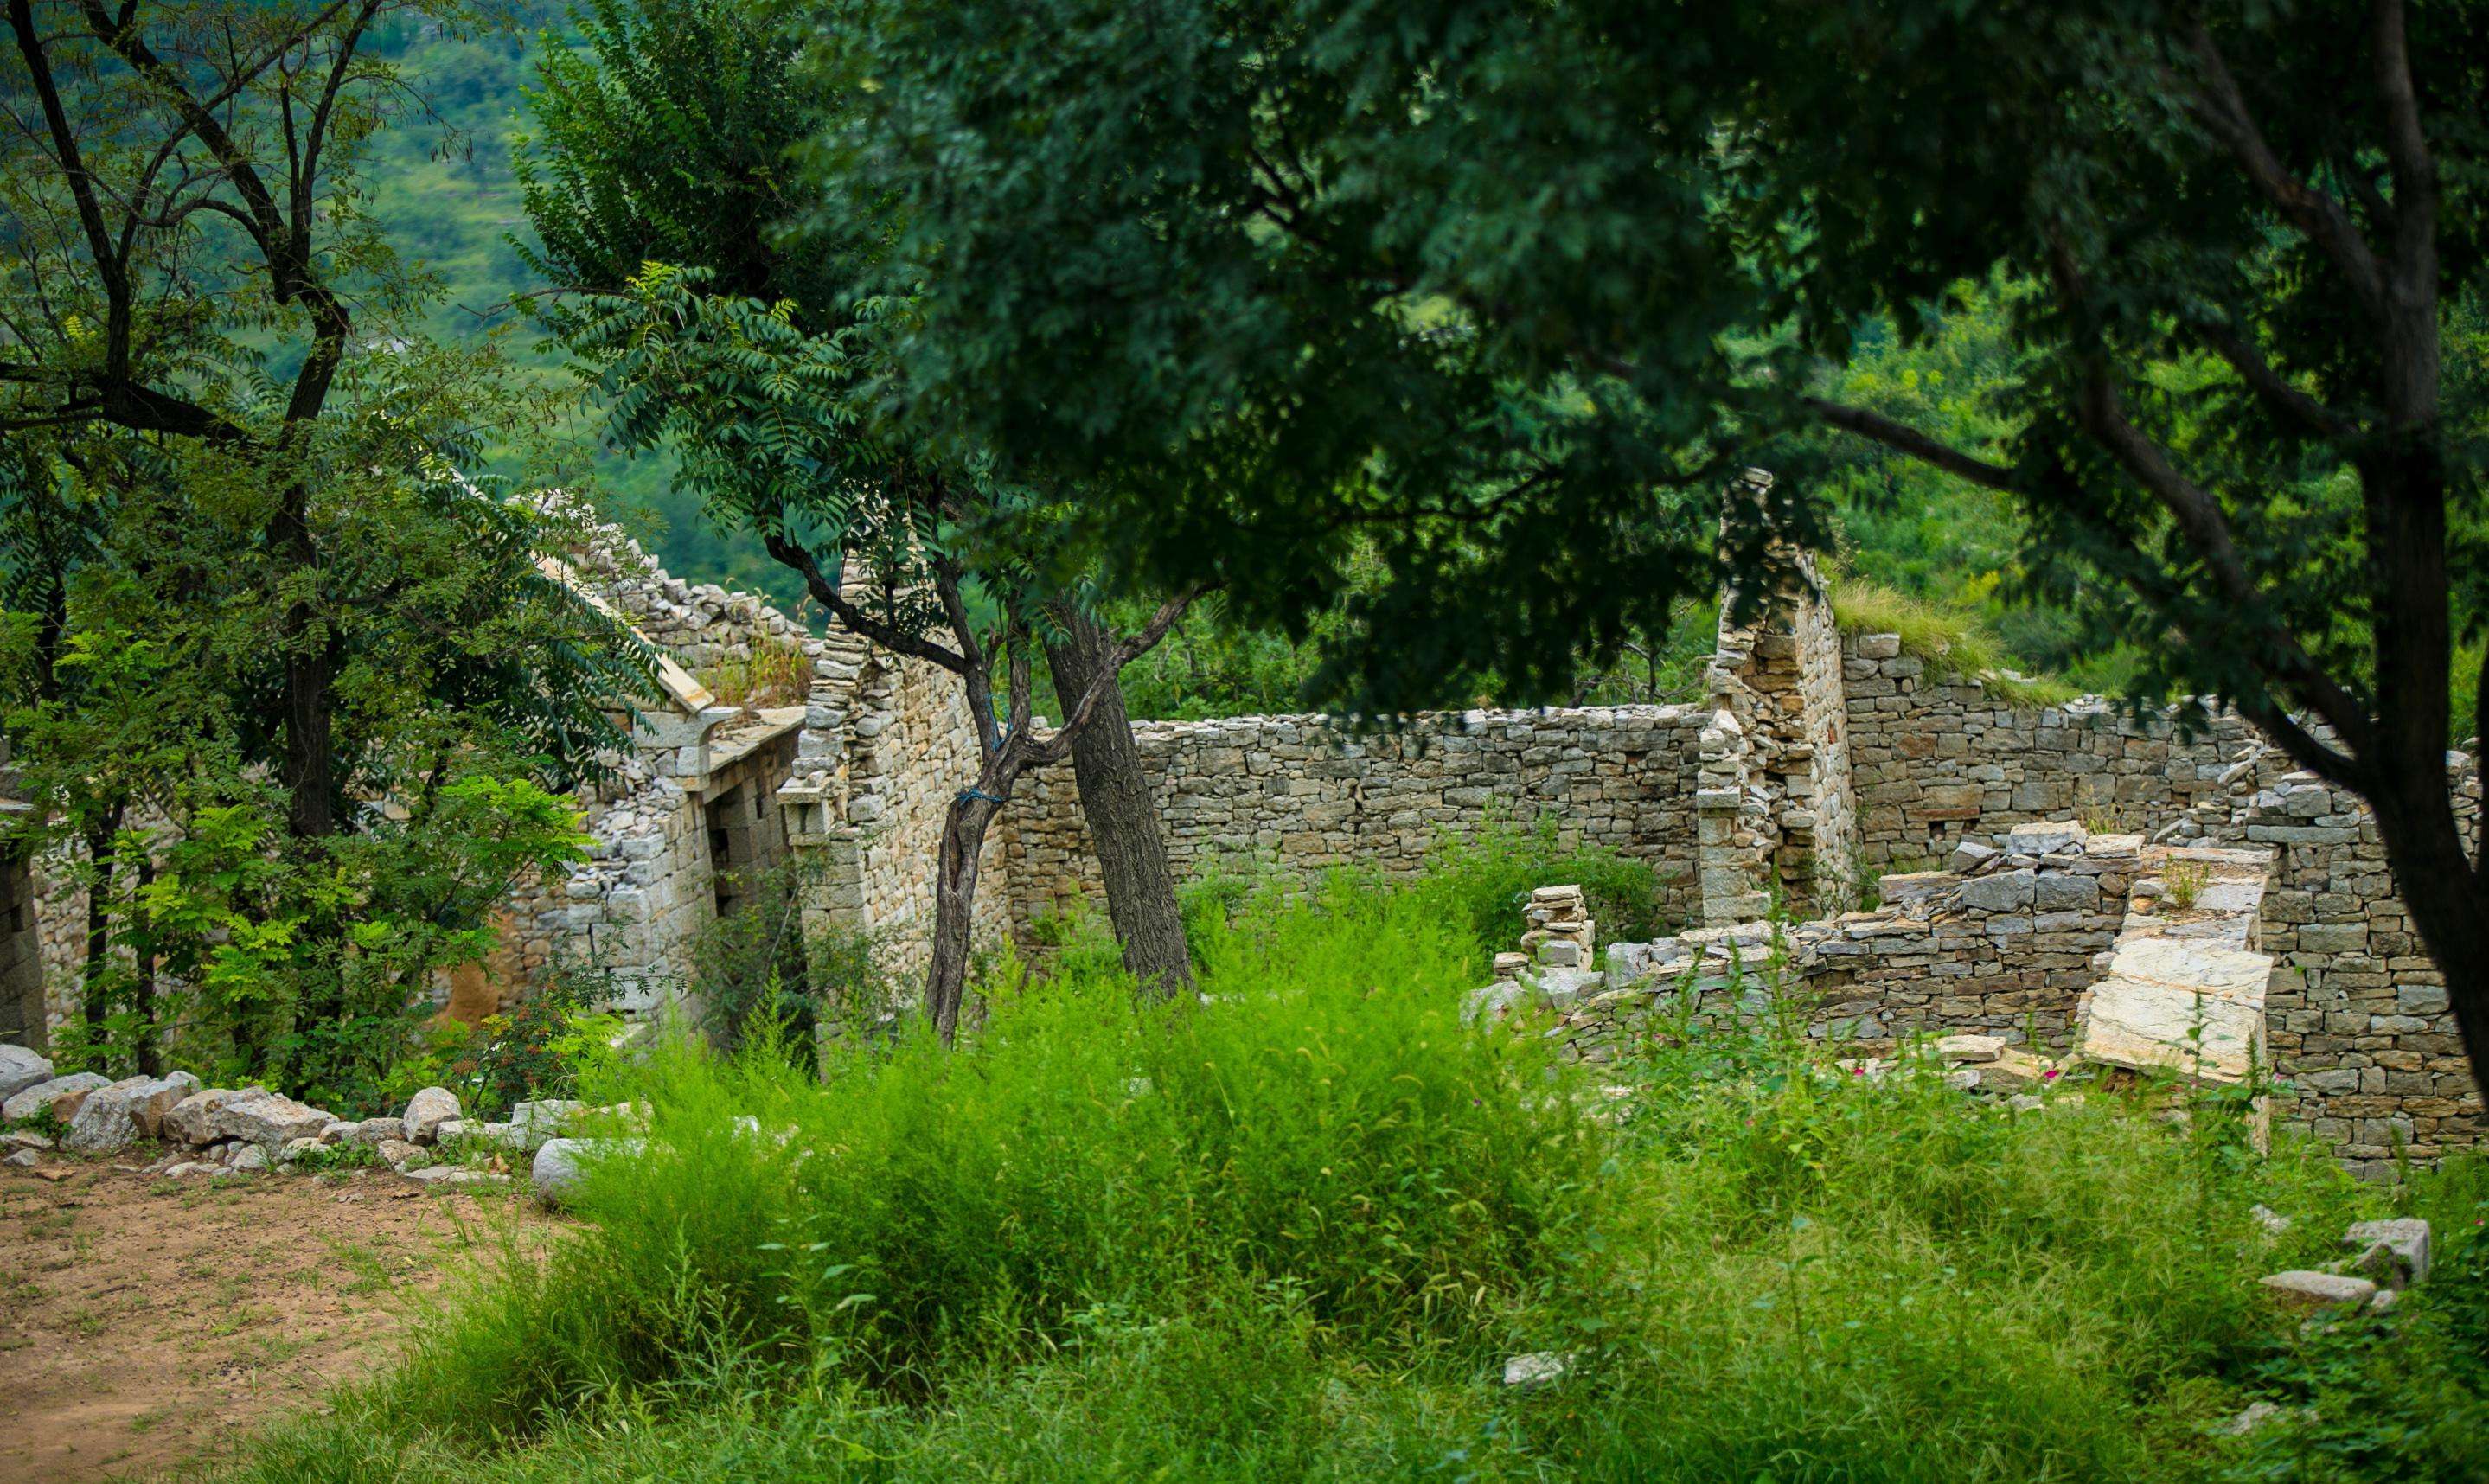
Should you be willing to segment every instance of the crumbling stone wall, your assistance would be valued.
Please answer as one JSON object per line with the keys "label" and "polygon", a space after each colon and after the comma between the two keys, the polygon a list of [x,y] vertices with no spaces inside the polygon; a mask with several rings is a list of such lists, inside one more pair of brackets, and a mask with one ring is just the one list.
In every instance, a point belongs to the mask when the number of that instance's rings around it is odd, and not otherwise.
{"label": "crumbling stone wall", "polygon": [[[1851,767],[1861,804],[1863,857],[1886,869],[1923,863],[2015,825],[2069,815],[2189,844],[2273,848],[2274,888],[2263,903],[2263,942],[2291,973],[2267,995],[2272,1055],[2288,1084],[2274,1099],[2275,1123],[2335,1148],[2356,1166],[2374,1171],[2400,1146],[2424,1163],[2449,1147],[2480,1143],[2485,1131],[2480,1094],[2471,1082],[2440,974],[2421,947],[2395,890],[2374,820],[2358,799],[2293,767],[2235,713],[2216,713],[2193,734],[2183,734],[2172,712],[2133,716],[2097,698],[2052,707],[2014,706],[1976,683],[1929,683],[1924,665],[1886,634],[1844,641]],[[2467,822],[2481,807],[2478,758],[2449,754],[2448,788]]]}
{"label": "crumbling stone wall", "polygon": [[0,850],[0,1043],[39,1048],[48,1042],[42,944],[33,874],[22,853]]}
{"label": "crumbling stone wall", "polygon": [[651,1013],[677,993],[689,972],[692,942],[716,914],[718,885],[707,806],[712,797],[738,786],[768,797],[767,834],[781,840],[774,796],[807,756],[825,750],[807,730],[816,713],[834,725],[862,667],[856,645],[811,637],[796,621],[754,596],[683,582],[655,564],[636,542],[614,530],[574,556],[569,577],[681,665],[701,671],[748,658],[763,647],[800,650],[812,663],[804,707],[758,713],[719,705],[686,674],[669,676],[670,694],[640,718],[634,750],[611,760],[613,779],[582,796],[584,831],[591,837],[589,859],[557,880],[525,882],[511,897],[510,928],[520,979],[533,983],[558,959],[612,972],[618,1011]]}
{"label": "crumbling stone wall", "polygon": [[1886,876],[1879,908],[1824,919],[1700,928],[1646,944],[1609,945],[1606,989],[1573,1009],[1563,1023],[1564,1039],[1585,1055],[1602,1055],[1647,1024],[1652,1013],[1685,1011],[1705,1021],[1771,1013],[1774,983],[1815,1038],[1853,1042],[1862,1053],[1889,1052],[1902,1037],[1957,1033],[1988,1033],[2009,1042],[2062,1047],[2071,1035],[2076,996],[2096,976],[2095,961],[2116,939],[2145,844],[2133,835],[2088,836],[2080,827],[2035,827],[2007,837],[1998,850],[1963,854],[1960,869]]}
{"label": "crumbling stone wall", "polygon": [[[877,956],[892,972],[913,979],[930,957],[934,914],[934,881],[942,832],[953,798],[976,781],[980,759],[961,686],[956,675],[925,662],[878,653],[866,665],[849,724],[850,787],[847,819],[859,832],[857,857],[860,907],[848,926],[873,937]],[[1008,923],[1010,811],[987,834],[972,937],[988,946],[1000,941]]]}
{"label": "crumbling stone wall", "polygon": [[[2290,765],[2276,750],[2255,741],[2219,780],[2220,788],[2162,833],[2186,843],[2245,844],[2274,852],[2274,887],[2264,902],[2263,944],[2285,967],[2268,999],[2270,1045],[2292,1085],[2274,1099],[2277,1122],[2329,1145],[2368,1174],[2382,1172],[2399,1147],[2421,1163],[2489,1138],[2479,1091],[2472,1081],[2441,974],[2427,956],[2395,888],[2374,819],[2356,797]],[[2482,786],[2477,756],[2450,753],[2447,784],[2467,834],[2479,814]]]}
{"label": "crumbling stone wall", "polygon": [[1859,855],[1870,871],[1899,870],[1944,859],[1956,845],[2022,823],[2074,817],[2104,831],[2155,832],[2222,786],[2221,778],[2254,732],[2233,713],[2215,714],[2201,732],[2183,737],[2173,716],[2157,712],[2138,719],[2095,697],[2046,708],[2013,704],[1976,681],[1931,681],[1924,660],[1903,652],[1898,635],[1855,634],[1842,640],[1848,760],[1859,806]]}
{"label": "crumbling stone wall", "polygon": [[[1783,539],[1766,550],[1768,596],[1751,616],[1742,615],[1733,592],[1723,603],[1709,681],[1715,714],[1703,736],[1705,923],[1740,922],[1773,906],[1798,915],[1843,910],[1858,900],[1861,869],[1855,789],[1848,751],[1842,637],[1813,556]],[[1759,889],[1766,898],[1759,906],[1747,895]]]}
{"label": "crumbling stone wall", "polygon": [[[1565,837],[1610,847],[1656,868],[1664,914],[1685,921],[1696,911],[1694,791],[1703,707],[1636,706],[1421,715],[1400,731],[1363,732],[1315,715],[1133,724],[1178,877],[1266,865],[1302,874],[1350,863],[1403,876],[1415,872],[1445,832],[1472,831],[1494,817],[1524,822],[1552,813]],[[1103,898],[1069,767],[1032,774],[1009,812],[1011,910],[1019,924]]]}

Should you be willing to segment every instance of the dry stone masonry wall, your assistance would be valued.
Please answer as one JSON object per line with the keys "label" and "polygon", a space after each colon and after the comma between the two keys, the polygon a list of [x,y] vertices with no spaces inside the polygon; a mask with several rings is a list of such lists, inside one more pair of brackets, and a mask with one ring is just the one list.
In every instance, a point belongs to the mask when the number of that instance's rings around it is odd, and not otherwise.
{"label": "dry stone masonry wall", "polygon": [[[1136,722],[1134,729],[1178,876],[1268,866],[1302,874],[1351,863],[1396,875],[1413,874],[1441,839],[1500,819],[1524,823],[1551,813],[1566,835],[1651,864],[1660,876],[1663,911],[1682,917],[1695,911],[1695,761],[1705,707],[1638,706],[1420,715],[1397,731],[1364,731],[1316,716],[1278,716],[1185,723]],[[1011,896],[1020,925],[1100,897],[1100,880],[1070,769],[1054,769],[1032,776],[1012,807]]]}
{"label": "dry stone masonry wall", "polygon": [[[1879,1045],[1917,1032],[1987,1033],[2058,1051],[2071,1047],[2082,994],[2105,975],[2133,880],[2156,881],[2171,848],[2248,852],[2265,865],[2253,945],[2275,968],[2259,989],[2262,1051],[2277,1077],[2273,1121],[2332,1148],[2359,1170],[2380,1174],[2400,1152],[2422,1164],[2482,1138],[2483,1121],[2442,985],[2396,896],[2374,821],[2356,798],[2296,772],[2234,714],[2131,713],[2096,698],[2049,707],[2017,704],[1977,682],[1938,682],[1895,634],[1839,634],[1818,587],[1800,580],[1752,626],[1724,625],[1707,705],[1467,714],[1449,734],[1368,739],[1305,717],[1143,725],[1138,728],[1180,875],[1244,858],[1301,870],[1352,862],[1412,870],[1438,831],[1549,811],[1568,836],[1612,846],[1661,870],[1664,909],[1717,959],[1764,952],[1772,902],[1802,918],[1784,937],[1817,1034]],[[1022,922],[1098,890],[1068,776],[1043,781],[1019,811],[1012,868],[1016,914]],[[2448,788],[2467,826],[2481,805],[2477,757],[2449,754]],[[1625,1033],[1616,1001],[1576,1027],[1586,1044]],[[1996,864],[2070,828],[2082,844],[2000,870]],[[1863,918],[1834,911],[1879,872],[1882,906]]]}

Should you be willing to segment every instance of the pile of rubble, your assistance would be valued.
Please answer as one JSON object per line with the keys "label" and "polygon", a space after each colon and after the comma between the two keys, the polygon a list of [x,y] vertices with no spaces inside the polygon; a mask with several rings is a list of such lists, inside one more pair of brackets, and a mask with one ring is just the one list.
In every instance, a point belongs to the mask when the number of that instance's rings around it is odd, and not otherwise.
{"label": "pile of rubble", "polygon": [[[114,1080],[84,1071],[55,1077],[51,1062],[19,1048],[0,1045],[0,1120],[14,1127],[0,1138],[10,1151],[0,1161],[21,1167],[39,1167],[45,1153],[87,1156],[118,1154],[149,1141],[162,1146],[162,1155],[146,1172],[174,1177],[242,1174],[292,1167],[324,1167],[337,1161],[340,1149],[368,1149],[370,1159],[422,1183],[446,1185],[501,1184],[508,1180],[509,1156],[528,1156],[555,1138],[585,1104],[553,1099],[518,1103],[506,1123],[466,1119],[457,1096],[439,1086],[417,1092],[400,1115],[350,1121],[263,1088],[210,1089],[188,1072]],[[55,1136],[15,1126],[43,1122],[61,1131]]]}
{"label": "pile of rubble", "polygon": [[[2283,1307],[2321,1318],[2347,1311],[2382,1312],[2391,1307],[2402,1291],[2428,1278],[2431,1260],[2431,1228],[2425,1219],[2403,1217],[2352,1222],[2339,1241],[2342,1248],[2352,1255],[2322,1270],[2290,1270],[2266,1276],[2261,1284]],[[2258,1208],[2257,1218],[2275,1236],[2289,1229],[2287,1219]]]}
{"label": "pile of rubble", "polygon": [[1566,1007],[1605,982],[1605,973],[1595,967],[1595,923],[1588,915],[1584,892],[1577,883],[1534,888],[1525,908],[1525,928],[1520,951],[1496,955],[1494,983],[1473,993],[1463,1007],[1463,1023],[1502,1021],[1526,1006]]}

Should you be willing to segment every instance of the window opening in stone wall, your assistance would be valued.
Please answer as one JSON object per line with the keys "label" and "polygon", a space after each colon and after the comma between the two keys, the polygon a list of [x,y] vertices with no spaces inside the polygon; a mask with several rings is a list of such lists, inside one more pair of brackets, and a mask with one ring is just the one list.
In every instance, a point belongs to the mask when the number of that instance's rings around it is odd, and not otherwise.
{"label": "window opening in stone wall", "polygon": [[757,790],[747,784],[736,785],[711,799],[706,810],[712,878],[717,914],[723,918],[740,909],[749,894],[756,858],[755,829]]}

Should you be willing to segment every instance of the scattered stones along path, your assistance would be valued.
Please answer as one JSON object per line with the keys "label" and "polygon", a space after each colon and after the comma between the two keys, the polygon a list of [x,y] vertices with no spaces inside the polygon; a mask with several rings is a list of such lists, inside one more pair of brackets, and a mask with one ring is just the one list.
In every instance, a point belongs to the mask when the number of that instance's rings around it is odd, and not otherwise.
{"label": "scattered stones along path", "polygon": [[46,1159],[46,1170],[70,1172],[57,1183],[21,1168],[0,1174],[0,1481],[196,1478],[272,1416],[315,1405],[329,1388],[384,1363],[415,1296],[488,1258],[505,1230],[532,1248],[558,1229],[555,1220],[519,1196],[429,1190],[387,1171],[175,1183],[135,1173],[135,1166]]}

